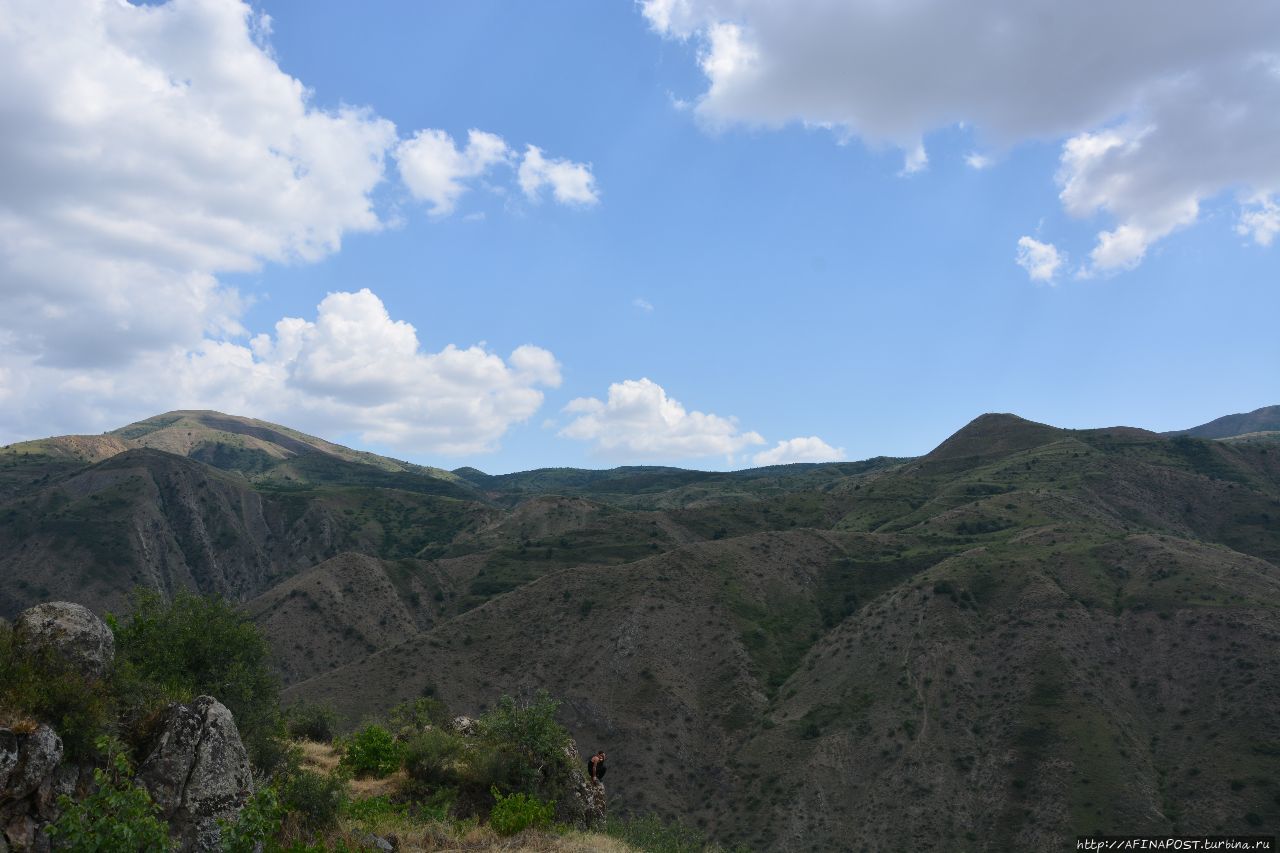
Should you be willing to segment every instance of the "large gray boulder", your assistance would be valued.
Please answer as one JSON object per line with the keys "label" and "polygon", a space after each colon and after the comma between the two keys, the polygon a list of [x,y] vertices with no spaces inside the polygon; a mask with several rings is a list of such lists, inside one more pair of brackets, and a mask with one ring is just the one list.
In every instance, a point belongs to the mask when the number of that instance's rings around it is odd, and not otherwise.
{"label": "large gray boulder", "polygon": [[201,696],[190,704],[175,704],[170,707],[152,751],[138,769],[137,779],[149,792],[184,850],[211,851],[219,849],[219,820],[233,821],[254,791],[248,757],[230,711],[213,697]]}
{"label": "large gray boulder", "polygon": [[51,653],[64,660],[86,677],[101,678],[108,674],[113,663],[115,642],[113,634],[104,622],[85,606],[68,602],[48,602],[28,609],[18,616],[13,627],[14,642],[18,651],[25,654]]}

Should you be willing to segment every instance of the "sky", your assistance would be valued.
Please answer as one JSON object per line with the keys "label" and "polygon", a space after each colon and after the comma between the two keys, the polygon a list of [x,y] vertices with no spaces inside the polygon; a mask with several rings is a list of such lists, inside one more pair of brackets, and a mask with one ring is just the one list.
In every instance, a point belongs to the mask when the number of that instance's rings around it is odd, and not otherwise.
{"label": "sky", "polygon": [[1280,4],[1251,0],[1075,0],[902,0],[585,0],[338,3],[327,0],[0,0],[0,442],[107,430],[175,408],[205,408],[254,417],[423,464],[501,472],[565,465],[669,464],[708,469],[923,454],[982,412],[1001,411],[1064,427],[1182,428],[1280,401]]}

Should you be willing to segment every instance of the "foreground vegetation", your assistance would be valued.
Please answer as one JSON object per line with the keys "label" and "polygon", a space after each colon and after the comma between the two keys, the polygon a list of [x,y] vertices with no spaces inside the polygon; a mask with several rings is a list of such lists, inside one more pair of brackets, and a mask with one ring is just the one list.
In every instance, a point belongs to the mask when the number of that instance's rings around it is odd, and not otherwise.
{"label": "foreground vegetation", "polygon": [[505,695],[479,719],[454,718],[442,702],[427,696],[403,704],[341,737],[332,710],[303,704],[282,712],[265,640],[244,615],[224,599],[181,593],[168,603],[154,592],[140,591],[128,618],[107,617],[117,642],[114,668],[103,678],[88,677],[51,653],[32,654],[15,647],[14,630],[0,622],[0,725],[25,734],[44,722],[60,734],[69,759],[95,766],[96,791],[81,800],[61,798],[62,816],[47,829],[55,849],[75,851],[158,851],[170,848],[167,828],[148,792],[133,780],[134,768],[146,755],[168,705],[212,694],[232,710],[255,771],[256,791],[236,821],[223,825],[222,846],[227,853],[376,850],[392,836],[401,850],[635,850],[675,853],[708,849],[700,833],[648,819],[609,821],[602,834],[572,828],[572,812],[556,800],[572,790],[574,772],[571,736],[554,718],[559,703],[544,692],[522,702]]}

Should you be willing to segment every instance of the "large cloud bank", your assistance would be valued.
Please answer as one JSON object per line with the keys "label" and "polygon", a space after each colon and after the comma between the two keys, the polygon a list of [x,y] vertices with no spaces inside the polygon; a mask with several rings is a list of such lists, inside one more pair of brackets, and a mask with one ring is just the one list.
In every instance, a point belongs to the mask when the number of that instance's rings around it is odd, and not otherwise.
{"label": "large cloud bank", "polygon": [[[1261,245],[1269,244],[1279,230],[1280,157],[1274,155],[1280,132],[1280,5],[1252,0],[1226,0],[1211,4],[1182,0],[1081,0],[980,0],[966,4],[941,0],[790,0],[643,0],[642,10],[654,29],[666,37],[696,42],[707,84],[695,108],[708,123],[777,126],[791,121],[826,126],[843,136],[902,147],[907,157],[904,172],[920,171],[929,163],[922,141],[932,131],[966,122],[996,149],[1026,140],[1064,140],[1058,180],[1063,206],[1073,216],[1110,219],[1078,273],[1088,275],[1133,268],[1155,242],[1197,221],[1203,203],[1227,194],[1238,202],[1238,231]],[[1027,267],[1035,279],[1048,267],[1040,264]],[[979,154],[970,164],[986,167],[990,159]]]}
{"label": "large cloud bank", "polygon": [[[290,418],[329,432],[348,430],[410,451],[464,452],[491,449],[507,427],[529,416],[542,400],[538,388],[559,383],[556,360],[541,348],[520,347],[506,360],[477,347],[421,351],[412,326],[392,321],[373,293],[332,294],[320,304],[316,320],[282,319],[273,335],[246,344],[245,297],[218,277],[274,263],[309,263],[338,250],[345,235],[384,228],[374,197],[394,157],[410,196],[425,201],[433,215],[445,215],[487,170],[514,157],[498,136],[474,130],[461,153],[443,131],[423,130],[402,140],[393,124],[363,107],[320,108],[305,85],[279,69],[268,44],[270,21],[240,0],[180,0],[145,6],[107,0],[2,0],[0,7],[0,226],[0,430],[12,438],[119,423],[168,408],[198,405]],[[582,205],[597,198],[590,167],[538,155],[523,159],[540,177],[525,190]],[[530,182],[513,162],[506,180],[522,187]]]}

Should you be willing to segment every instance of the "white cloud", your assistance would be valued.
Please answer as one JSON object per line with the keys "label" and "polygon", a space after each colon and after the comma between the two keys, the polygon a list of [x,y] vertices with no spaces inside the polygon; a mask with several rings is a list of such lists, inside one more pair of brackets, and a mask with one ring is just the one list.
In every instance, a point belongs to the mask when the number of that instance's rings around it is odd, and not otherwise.
{"label": "white cloud", "polygon": [[383,178],[385,152],[396,140],[393,124],[358,108],[319,109],[302,83],[283,72],[260,43],[268,21],[236,0],[179,0],[159,7],[100,0],[7,0],[0,18],[0,238],[0,329],[7,331],[6,352],[55,365],[123,364],[139,352],[158,352],[176,343],[196,344],[205,332],[238,333],[242,297],[216,280],[217,273],[252,270],[267,261],[314,260],[337,250],[345,233],[380,228],[369,194]]}
{"label": "white cloud", "polygon": [[975,170],[983,170],[993,165],[994,161],[989,157],[977,152],[972,152],[966,156],[965,161],[966,165]]}
{"label": "white cloud", "polygon": [[526,149],[518,171],[519,184],[526,196],[532,199],[538,199],[543,188],[550,187],[554,198],[560,203],[587,206],[596,204],[599,199],[594,177],[589,164],[578,163],[565,159],[547,159],[536,145],[528,145]]}
{"label": "white cloud", "polygon": [[1269,246],[1280,231],[1280,207],[1273,198],[1262,196],[1254,198],[1242,213],[1236,231],[1243,236],[1251,236],[1258,245]]}
{"label": "white cloud", "polygon": [[644,298],[638,297],[632,300],[632,305],[638,309],[646,313],[652,313],[654,310],[654,306]]}
{"label": "white cloud", "polygon": [[458,199],[467,189],[466,181],[480,177],[494,166],[506,163],[510,156],[509,148],[500,136],[473,129],[468,132],[468,143],[465,149],[459,149],[450,135],[443,130],[419,130],[412,138],[400,143],[394,153],[401,177],[415,198],[430,203],[432,216],[444,216],[453,212]]}
{"label": "white cloud", "polygon": [[242,317],[251,299],[218,279],[226,273],[253,271],[267,263],[312,262],[339,250],[345,234],[384,228],[372,199],[394,151],[408,189],[442,215],[479,176],[509,160],[505,143],[493,134],[473,130],[461,151],[443,131],[422,131],[400,145],[395,126],[366,108],[319,108],[303,83],[280,70],[268,46],[269,20],[240,0],[175,0],[159,5],[137,5],[117,0],[0,0],[0,399],[0,429],[9,438],[114,426],[173,407],[210,407],[280,419],[325,434],[349,432],[409,450],[454,453],[491,449],[509,426],[529,416],[559,379],[559,365],[546,350],[521,346],[505,360],[479,346],[423,352],[411,325],[390,320],[379,300],[367,291],[327,297],[314,321],[285,319],[246,346]]}
{"label": "white cloud", "polygon": [[834,448],[816,436],[809,436],[780,441],[775,447],[754,455],[753,462],[758,467],[804,462],[814,463],[840,461],[846,458],[844,448]]}
{"label": "white cloud", "polygon": [[[1205,201],[1233,193],[1245,199],[1274,198],[1280,191],[1280,158],[1275,157],[1275,140],[1280,137],[1280,5],[1252,0],[1223,0],[1211,7],[1189,0],[1094,0],[1056,4],[1048,16],[1042,3],[994,0],[974,5],[935,0],[902,3],[748,0],[642,0],[642,10],[657,33],[698,44],[707,85],[694,111],[710,124],[742,123],[774,127],[790,122],[829,127],[841,139],[852,136],[902,147],[910,174],[920,138],[937,129],[971,125],[980,137],[1001,147],[1027,140],[1065,140],[1059,177],[1065,210],[1079,217],[1108,216],[1113,226],[1101,230],[1085,274],[1129,268],[1139,263],[1153,243],[1195,222]],[[1255,202],[1241,213],[1241,230],[1263,244],[1275,234],[1269,209]]]}
{"label": "white cloud", "polygon": [[1062,256],[1054,245],[1038,241],[1028,235],[1019,238],[1016,259],[1017,264],[1025,269],[1032,281],[1052,281],[1063,262]]}
{"label": "white cloud", "polygon": [[926,170],[928,166],[929,160],[927,153],[922,142],[917,142],[915,146],[907,150],[904,155],[904,164],[900,174],[903,175],[912,175]]}
{"label": "white cloud", "polygon": [[758,433],[741,431],[735,419],[695,411],[689,412],[676,400],[669,397],[661,386],[645,378],[614,383],[609,386],[607,402],[591,397],[574,399],[563,410],[577,416],[558,434],[564,437],[590,442],[594,454],[612,458],[646,460],[676,459],[716,456],[730,457],[748,447],[765,443]]}
{"label": "white cloud", "polygon": [[0,427],[8,435],[30,435],[32,425],[23,420],[54,407],[63,412],[70,428],[113,427],[150,414],[177,408],[212,408],[274,420],[324,435],[357,435],[361,440],[416,453],[466,454],[492,451],[510,426],[527,420],[542,405],[544,388],[560,385],[560,366],[551,353],[536,346],[520,346],[506,360],[480,346],[424,351],[413,325],[392,319],[378,296],[366,290],[328,294],[319,305],[315,319],[283,318],[271,334],[259,334],[247,345],[207,339],[192,349],[144,354],[130,371],[55,368],[28,361],[11,375],[0,373],[0,400],[8,395],[20,403],[0,414]]}

